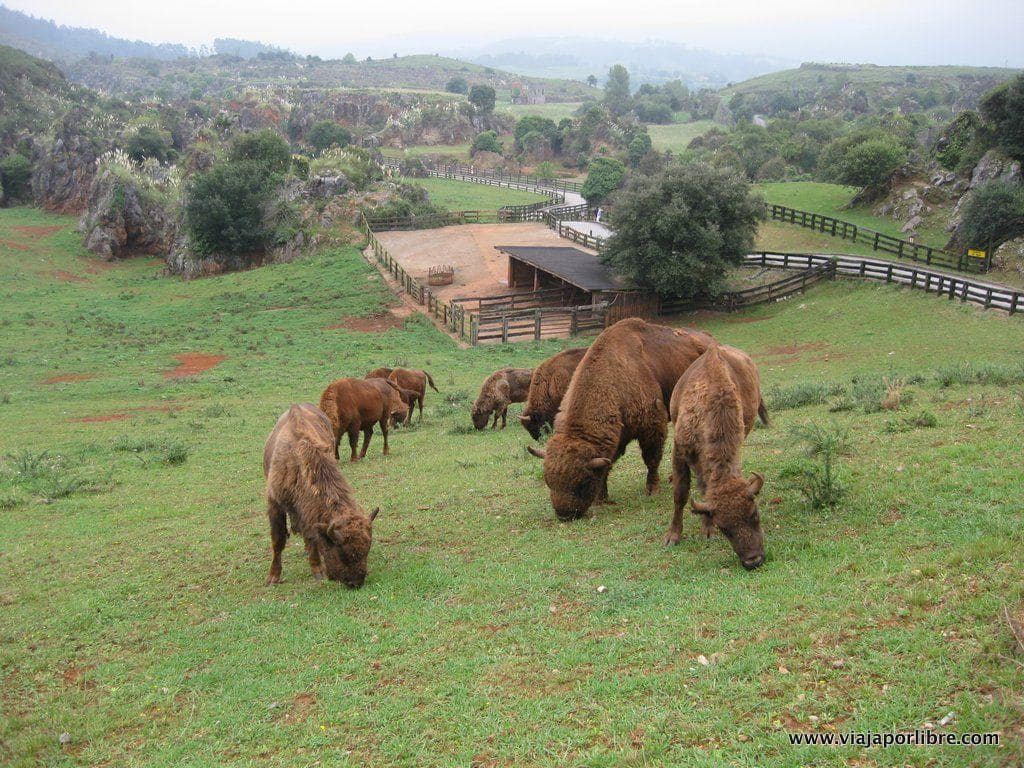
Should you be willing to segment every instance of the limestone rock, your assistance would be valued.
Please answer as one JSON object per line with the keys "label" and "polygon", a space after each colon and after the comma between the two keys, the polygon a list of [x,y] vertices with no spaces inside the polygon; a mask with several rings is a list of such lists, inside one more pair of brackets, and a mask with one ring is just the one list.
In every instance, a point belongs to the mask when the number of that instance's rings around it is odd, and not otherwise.
{"label": "limestone rock", "polygon": [[107,260],[141,254],[159,254],[167,250],[169,216],[162,199],[148,186],[146,180],[135,178],[125,169],[106,168],[94,177],[89,191],[87,211],[83,217],[81,227],[84,231],[86,249]]}

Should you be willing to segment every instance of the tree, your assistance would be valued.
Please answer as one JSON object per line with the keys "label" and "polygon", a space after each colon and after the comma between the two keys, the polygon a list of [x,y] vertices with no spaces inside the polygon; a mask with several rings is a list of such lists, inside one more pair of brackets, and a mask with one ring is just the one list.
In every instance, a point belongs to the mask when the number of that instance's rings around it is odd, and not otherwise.
{"label": "tree", "polygon": [[609,69],[608,78],[605,85],[604,103],[613,115],[622,115],[628,112],[631,107],[630,78],[627,70],[624,66],[616,64]]}
{"label": "tree", "polygon": [[332,121],[326,120],[315,123],[310,129],[306,136],[306,141],[311,147],[320,152],[332,146],[341,147],[348,146],[352,140],[351,133],[344,127]]}
{"label": "tree", "polygon": [[453,77],[446,85],[446,91],[450,93],[459,94],[467,94],[469,89],[468,81],[462,77]]}
{"label": "tree", "polygon": [[889,180],[894,172],[907,160],[907,149],[892,138],[880,136],[860,140],[856,137],[850,137],[832,142],[823,152],[821,162],[825,177],[830,181],[868,188],[880,186]]}
{"label": "tree", "polygon": [[591,206],[599,205],[613,192],[619,187],[625,176],[625,167],[620,161],[613,158],[598,157],[591,162],[587,177],[581,189],[581,193]]}
{"label": "tree", "polygon": [[524,144],[524,137],[532,133],[536,133],[554,145],[559,138],[558,128],[553,120],[535,115],[529,115],[521,118],[517,121],[513,133],[516,148],[520,150],[529,148]]}
{"label": "tree", "polygon": [[702,295],[715,295],[723,289],[726,272],[732,266],[742,263],[744,256],[752,250],[758,222],[763,210],[761,200],[751,195],[749,185],[738,175],[700,163],[676,163],[654,176],[635,175],[617,199],[613,220],[615,231],[601,257],[602,262],[640,285],[668,298],[687,300]]}
{"label": "tree", "polygon": [[587,84],[592,87],[596,87],[598,82],[596,75],[590,74],[586,79]]}
{"label": "tree", "polygon": [[627,148],[628,154],[628,160],[630,167],[637,168],[641,160],[652,148],[652,142],[648,133],[645,130],[637,133],[630,141]]}
{"label": "tree", "polygon": [[233,142],[230,150],[229,157],[231,161],[236,162],[248,160],[254,161],[262,165],[267,173],[274,174],[284,174],[288,170],[291,160],[291,151],[284,139],[274,129],[264,129],[238,136]]}
{"label": "tree", "polygon": [[32,171],[32,161],[23,155],[15,152],[0,160],[0,199],[6,196],[8,200],[16,202],[27,200],[30,195],[30,179]]}
{"label": "tree", "polygon": [[189,187],[184,210],[185,226],[194,250],[201,255],[217,253],[237,255],[264,251],[272,231],[265,220],[273,189],[266,164],[258,160],[246,160],[218,163],[209,171],[195,177]]}
{"label": "tree", "polygon": [[537,178],[543,181],[554,181],[557,177],[557,170],[555,165],[548,161],[543,161],[536,166],[535,175]]}
{"label": "tree", "polygon": [[969,247],[983,248],[996,247],[1007,240],[1024,235],[1024,186],[1001,180],[992,180],[979,187],[971,193],[964,208],[959,234],[964,243]]}
{"label": "tree", "polygon": [[486,85],[473,85],[469,92],[468,99],[481,114],[488,114],[492,112],[495,106],[496,100],[496,93],[493,87]]}
{"label": "tree", "polygon": [[980,111],[988,132],[996,144],[1007,156],[1024,163],[1024,75],[1019,75],[989,92],[980,101]]}
{"label": "tree", "polygon": [[346,54],[342,59],[342,63],[347,64],[356,64],[357,62],[355,56],[351,52]]}
{"label": "tree", "polygon": [[502,148],[495,131],[484,131],[476,136],[471,147],[471,156],[483,151],[501,154]]}
{"label": "tree", "polygon": [[167,159],[170,148],[170,137],[165,133],[150,125],[140,125],[128,138],[125,145],[125,150],[134,161],[141,162],[148,158],[152,158],[163,164]]}

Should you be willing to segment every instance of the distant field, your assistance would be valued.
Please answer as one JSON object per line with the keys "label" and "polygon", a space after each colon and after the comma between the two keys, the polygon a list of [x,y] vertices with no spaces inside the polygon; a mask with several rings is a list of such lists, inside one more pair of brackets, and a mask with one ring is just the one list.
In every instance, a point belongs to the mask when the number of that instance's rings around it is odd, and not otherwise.
{"label": "distant field", "polygon": [[381,149],[382,154],[388,157],[398,158],[405,157],[421,157],[429,155],[436,155],[453,156],[467,161],[469,157],[470,143],[454,145],[416,145],[408,147],[402,149],[387,147]]}
{"label": "distant field", "polygon": [[[907,237],[900,230],[900,225],[891,218],[877,216],[866,208],[845,208],[859,190],[855,187],[815,182],[779,182],[756,185],[768,202],[822,214],[840,219],[896,237]],[[940,227],[919,228],[919,241],[928,245],[941,246],[949,239]]]}
{"label": "distant field", "polygon": [[483,210],[492,211],[507,205],[523,205],[545,200],[544,196],[531,192],[520,190],[495,187],[470,182],[433,178],[412,178],[405,181],[425,188],[433,202],[450,210]]}
{"label": "distant field", "polygon": [[648,125],[648,130],[654,148],[662,151],[669,150],[676,154],[683,152],[691,140],[714,126],[715,122],[708,120],[697,121],[664,125]]}
{"label": "distant field", "polygon": [[571,118],[583,102],[566,102],[564,103],[550,103],[538,105],[520,104],[502,104],[497,107],[498,111],[509,112],[517,118],[529,115],[535,115],[548,118],[557,122],[564,118]]}

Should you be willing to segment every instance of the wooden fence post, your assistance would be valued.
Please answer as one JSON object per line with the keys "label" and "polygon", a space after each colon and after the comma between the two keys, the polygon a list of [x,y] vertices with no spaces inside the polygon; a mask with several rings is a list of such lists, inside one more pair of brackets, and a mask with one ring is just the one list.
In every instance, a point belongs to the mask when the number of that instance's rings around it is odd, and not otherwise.
{"label": "wooden fence post", "polygon": [[570,321],[570,329],[569,333],[571,337],[577,335],[578,329],[578,308],[574,305],[571,310]]}
{"label": "wooden fence post", "polygon": [[540,340],[541,336],[541,329],[542,321],[541,308],[535,309],[534,326],[534,332],[535,340]]}

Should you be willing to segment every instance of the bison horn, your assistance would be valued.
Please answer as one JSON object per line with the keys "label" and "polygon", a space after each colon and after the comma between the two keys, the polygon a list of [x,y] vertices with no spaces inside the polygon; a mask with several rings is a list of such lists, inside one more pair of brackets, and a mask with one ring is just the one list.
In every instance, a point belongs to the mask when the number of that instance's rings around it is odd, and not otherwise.
{"label": "bison horn", "polygon": [[380,511],[380,507],[376,507],[371,513],[369,517],[369,518],[371,522],[375,520],[378,515]]}
{"label": "bison horn", "polygon": [[525,414],[519,416],[520,422],[524,424],[531,424],[532,418]]}
{"label": "bison horn", "polygon": [[597,457],[588,461],[588,467],[593,470],[603,469],[609,467],[612,463],[610,459],[603,457]]}
{"label": "bison horn", "polygon": [[692,503],[692,513],[709,515],[713,513],[713,508],[705,502],[701,502],[694,500]]}
{"label": "bison horn", "polygon": [[748,489],[751,497],[756,496],[760,491],[764,482],[764,476],[756,472],[752,474],[751,478],[748,482]]}
{"label": "bison horn", "polygon": [[527,447],[528,452],[537,458],[544,459],[546,455],[546,451],[535,447],[531,445]]}

